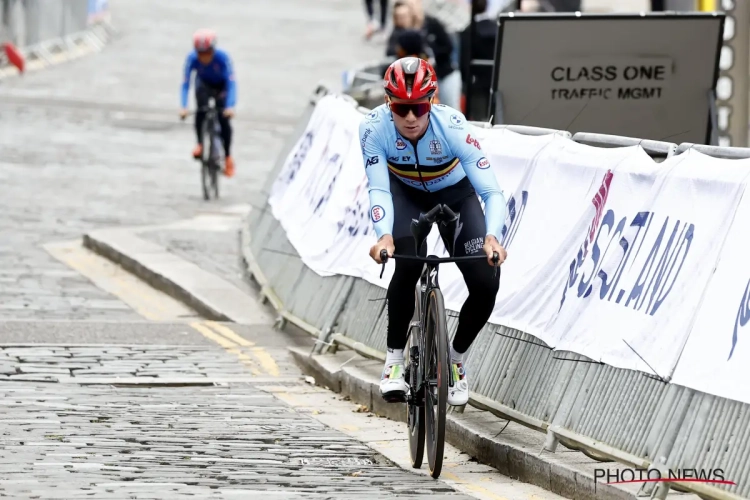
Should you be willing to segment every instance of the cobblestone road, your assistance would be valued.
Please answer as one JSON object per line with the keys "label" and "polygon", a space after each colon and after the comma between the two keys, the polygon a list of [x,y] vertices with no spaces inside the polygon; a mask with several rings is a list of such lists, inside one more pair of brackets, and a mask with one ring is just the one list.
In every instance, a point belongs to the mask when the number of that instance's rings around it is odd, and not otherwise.
{"label": "cobblestone road", "polygon": [[[1,347],[0,352],[0,423],[3,444],[0,448],[0,496],[49,499],[96,498],[227,498],[320,498],[337,499],[366,498],[467,498],[440,482],[403,470],[363,444],[295,410],[252,383],[236,383],[213,386],[160,387],[176,383],[174,377],[204,376],[207,381],[241,375],[244,368],[219,349],[202,347],[46,346]],[[133,375],[152,379],[147,387],[118,387],[116,378]],[[285,384],[281,379],[274,386]]]}

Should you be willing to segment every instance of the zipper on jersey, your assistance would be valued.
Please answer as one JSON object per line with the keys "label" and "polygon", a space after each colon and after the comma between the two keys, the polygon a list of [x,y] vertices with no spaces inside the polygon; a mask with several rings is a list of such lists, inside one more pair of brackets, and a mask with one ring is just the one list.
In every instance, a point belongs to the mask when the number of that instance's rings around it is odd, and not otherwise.
{"label": "zipper on jersey", "polygon": [[429,192],[429,190],[422,176],[422,174],[420,168],[418,156],[417,152],[417,148],[415,147],[414,149],[416,162],[415,166],[417,169],[418,174],[425,190],[425,191]]}
{"label": "zipper on jersey", "polygon": [[420,180],[425,190],[425,191],[429,192],[429,190],[422,176],[422,173],[420,169],[417,144],[412,144],[412,145],[414,149],[415,161],[416,161],[415,166],[417,170]]}

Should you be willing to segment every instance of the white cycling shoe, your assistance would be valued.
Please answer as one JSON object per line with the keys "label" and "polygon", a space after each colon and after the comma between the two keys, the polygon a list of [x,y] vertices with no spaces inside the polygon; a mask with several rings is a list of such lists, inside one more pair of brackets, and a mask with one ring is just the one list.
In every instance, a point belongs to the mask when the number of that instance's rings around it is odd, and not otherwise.
{"label": "white cycling shoe", "polygon": [[405,402],[409,390],[409,386],[405,379],[405,368],[403,363],[396,363],[394,364],[385,366],[381,377],[381,381],[379,387],[381,395],[386,402]]}
{"label": "white cycling shoe", "polygon": [[447,404],[453,406],[463,406],[468,403],[469,395],[469,388],[468,381],[466,377],[466,372],[462,363],[453,363],[450,365],[451,373],[451,377],[453,381],[453,386],[449,386]]}

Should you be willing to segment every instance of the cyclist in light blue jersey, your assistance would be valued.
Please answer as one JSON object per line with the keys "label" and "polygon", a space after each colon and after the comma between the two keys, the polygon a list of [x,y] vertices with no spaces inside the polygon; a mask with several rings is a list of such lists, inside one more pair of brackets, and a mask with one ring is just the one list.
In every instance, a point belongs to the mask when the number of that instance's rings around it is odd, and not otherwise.
{"label": "cyclist in light blue jersey", "polygon": [[[494,252],[498,252],[500,265],[508,255],[498,240],[505,221],[506,201],[472,127],[460,111],[431,101],[438,87],[435,71],[427,61],[412,56],[395,61],[385,72],[386,103],[376,108],[364,118],[360,126],[360,140],[369,188],[372,221],[379,240],[370,250],[370,256],[380,264],[380,251],[385,249],[390,257],[394,253],[416,255],[415,243],[410,231],[410,222],[439,203],[448,205],[459,217],[455,248],[456,256],[466,256],[484,252],[491,267]],[[491,315],[499,287],[499,273],[479,260],[456,263],[466,282],[469,295],[460,312],[458,328],[451,349],[451,374],[455,383],[449,388],[448,403],[457,406],[467,404],[469,391],[464,366],[464,355]],[[404,378],[404,350],[408,326],[414,312],[414,289],[422,270],[422,263],[398,260],[387,292],[388,310],[387,358],[379,386],[385,400],[397,400],[410,389]],[[486,204],[483,213],[479,198]]]}

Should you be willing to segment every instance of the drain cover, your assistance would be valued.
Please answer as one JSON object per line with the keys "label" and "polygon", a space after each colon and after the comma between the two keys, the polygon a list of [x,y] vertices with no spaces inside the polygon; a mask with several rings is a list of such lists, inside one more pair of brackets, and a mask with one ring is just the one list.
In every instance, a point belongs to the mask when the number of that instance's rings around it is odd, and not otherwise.
{"label": "drain cover", "polygon": [[371,459],[365,458],[298,458],[300,465],[338,466],[336,467],[347,466],[356,467],[363,466],[371,466],[375,464]]}

